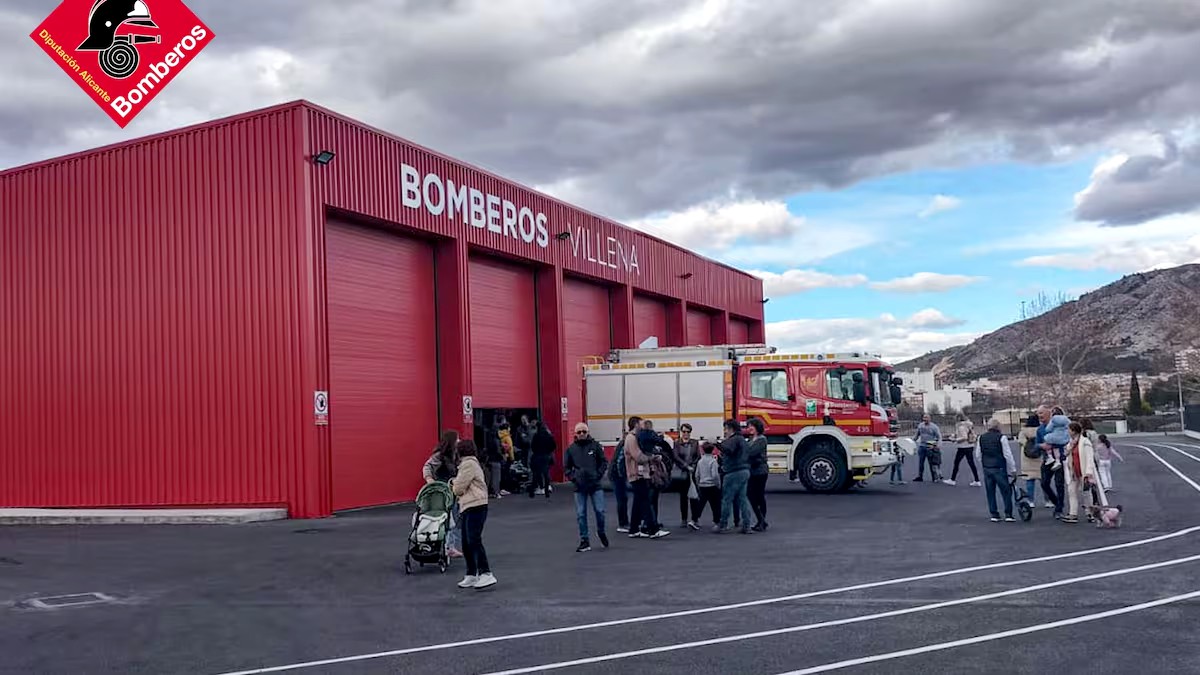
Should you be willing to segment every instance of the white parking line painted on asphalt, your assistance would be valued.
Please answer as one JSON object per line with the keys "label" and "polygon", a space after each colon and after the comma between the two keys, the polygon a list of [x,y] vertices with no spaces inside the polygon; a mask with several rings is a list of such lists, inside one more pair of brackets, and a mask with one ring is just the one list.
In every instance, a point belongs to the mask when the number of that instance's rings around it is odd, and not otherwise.
{"label": "white parking line painted on asphalt", "polygon": [[1145,451],[1190,485],[1200,493],[1200,485],[1184,474],[1172,465],[1166,461],[1150,448],[1145,446],[1129,444],[1129,447],[1139,448]]}
{"label": "white parking line painted on asphalt", "polygon": [[591,630],[601,628],[657,621],[746,608],[895,585],[1020,565],[1052,561],[1084,556],[1143,546],[1184,536],[1200,531],[1199,525],[1145,539],[1096,548],[1024,559],[994,563],[803,593],[731,604],[584,624],[493,636],[357,655],[223,673],[219,675],[252,675],[310,668],[487,644]]}
{"label": "white parking line painted on asphalt", "polygon": [[636,657],[795,633],[932,611],[949,607],[981,602],[1009,596],[1035,592],[1052,588],[1200,561],[1200,554],[1188,557],[1072,578],[988,594],[854,617],[710,639],[666,645],[643,649],[494,672],[486,675],[520,675]]}
{"label": "white parking line painted on asphalt", "polygon": [[1101,612],[1075,617],[1068,619],[941,643],[888,653],[848,660],[779,674],[780,675],[809,675],[844,668],[917,655],[1033,633],[1089,622],[1167,605],[1192,599],[1200,598],[1200,591],[1194,591],[1189,593],[1167,597],[1152,601]]}
{"label": "white parking line painted on asphalt", "polygon": [[[1173,445],[1162,443],[1147,443],[1150,445],[1167,448],[1183,455],[1195,461],[1200,462],[1200,457],[1198,457]],[[1197,447],[1188,445],[1187,447]]]}

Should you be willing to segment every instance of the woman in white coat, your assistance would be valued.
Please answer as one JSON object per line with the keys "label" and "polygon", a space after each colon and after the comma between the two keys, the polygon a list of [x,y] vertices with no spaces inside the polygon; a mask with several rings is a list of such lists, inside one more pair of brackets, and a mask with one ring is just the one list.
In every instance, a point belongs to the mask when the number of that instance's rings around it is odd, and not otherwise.
{"label": "woman in white coat", "polygon": [[1069,426],[1070,442],[1066,449],[1066,462],[1065,473],[1068,502],[1068,513],[1061,521],[1067,523],[1078,523],[1079,508],[1084,490],[1090,494],[1091,485],[1097,482],[1096,466],[1094,448],[1090,439],[1083,432],[1082,425],[1073,421]]}

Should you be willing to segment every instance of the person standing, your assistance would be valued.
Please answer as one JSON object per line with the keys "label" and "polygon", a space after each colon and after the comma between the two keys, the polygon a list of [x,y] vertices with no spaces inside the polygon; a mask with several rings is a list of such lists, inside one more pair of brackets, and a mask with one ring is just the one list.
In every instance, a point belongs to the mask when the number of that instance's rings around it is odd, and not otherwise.
{"label": "person standing", "polygon": [[751,418],[748,423],[751,433],[748,445],[748,462],[750,471],[747,488],[747,496],[756,519],[755,525],[751,528],[757,532],[763,532],[769,527],[766,518],[767,507],[765,493],[766,484],[769,477],[768,450],[768,442],[764,434],[765,426],[760,418]]}
{"label": "person standing", "polygon": [[619,441],[614,451],[614,456],[609,469],[609,477],[614,493],[618,517],[618,524],[617,533],[630,533],[630,515],[628,498],[631,490],[626,469],[624,446],[628,434],[634,432],[636,426],[640,425],[641,419],[635,416],[630,418],[625,437]]}
{"label": "person standing", "polygon": [[632,417],[629,421],[630,430],[624,441],[624,450],[626,471],[633,495],[633,503],[629,538],[657,538],[668,535],[671,531],[659,529],[651,500],[650,472],[649,468],[650,456],[643,452],[639,445],[638,434],[643,431],[640,418]]}
{"label": "person standing", "polygon": [[690,524],[695,530],[699,530],[699,522],[705,506],[709,506],[714,527],[718,526],[721,513],[721,503],[722,495],[720,469],[715,455],[716,445],[710,442],[705,442],[702,447],[702,455],[696,466],[695,474],[698,496],[692,503],[692,518]]}
{"label": "person standing", "polygon": [[465,577],[457,584],[461,588],[472,588],[480,590],[494,586],[497,581],[491,570],[482,539],[482,534],[488,511],[487,485],[483,470],[477,457],[478,449],[472,440],[459,440],[456,450],[460,458],[459,471],[450,484],[461,508],[461,521],[463,552],[467,568]]}
{"label": "person standing", "polygon": [[[1020,464],[1021,473],[1025,475],[1025,490],[1033,504],[1036,494],[1036,487],[1040,481],[1042,461],[1041,456],[1041,451],[1037,446],[1037,432],[1039,421],[1036,414],[1032,414],[1026,419],[1018,437],[1021,449]],[[1048,500],[1045,496],[1043,490],[1043,500]]]}
{"label": "person standing", "polygon": [[749,461],[749,449],[737,420],[729,419],[724,424],[725,439],[721,445],[721,466],[723,473],[722,504],[720,524],[713,529],[716,533],[730,532],[729,521],[735,509],[740,513],[740,530],[743,535],[751,533],[750,519],[752,511],[748,497],[747,491],[750,474]]}
{"label": "person standing", "polygon": [[486,450],[485,454],[487,462],[486,473],[489,499],[500,499],[500,494],[504,455],[498,429],[494,425],[486,428],[484,432],[484,446]]}
{"label": "person standing", "polygon": [[[454,430],[447,430],[442,433],[438,445],[423,466],[422,470],[424,482],[428,484],[438,481],[449,484],[457,473],[459,460],[457,453],[457,445],[460,439],[458,432]],[[454,525],[450,528],[447,538],[447,553],[450,558],[459,558],[463,556],[461,549],[461,532],[457,525],[460,520],[460,506],[456,500],[451,509],[451,518]]]}
{"label": "person standing", "polygon": [[605,529],[605,496],[601,484],[601,480],[608,468],[603,449],[600,444],[591,437],[587,424],[581,422],[574,427],[575,437],[565,454],[564,471],[567,477],[576,487],[575,501],[577,520],[579,528],[580,542],[576,552],[586,552],[591,550],[588,522],[588,506],[591,505],[595,518],[597,535],[603,547],[607,548],[609,544]]}
{"label": "person standing", "polygon": [[544,495],[548,500],[553,490],[550,484],[550,471],[557,448],[557,443],[544,422],[538,421],[536,425],[536,431],[532,437],[531,446],[532,464],[531,468],[532,476],[528,494],[531,499],[536,495]]}
{"label": "person standing", "polygon": [[1107,493],[1113,490],[1113,484],[1111,470],[1113,457],[1124,463],[1123,458],[1112,445],[1106,434],[1098,434],[1098,442],[1094,448],[1097,460],[1100,482],[1103,491]]}
{"label": "person standing", "polygon": [[1070,422],[1061,407],[1041,406],[1038,411],[1040,424],[1037,439],[1043,452],[1043,490],[1047,493],[1054,492],[1054,515],[1056,519],[1062,519],[1067,502],[1064,450],[1070,441],[1068,429]]}
{"label": "person standing", "polygon": [[1084,433],[1081,423],[1071,422],[1069,426],[1070,439],[1065,454],[1065,465],[1068,513],[1061,521],[1072,524],[1077,523],[1082,492],[1091,490],[1091,486],[1096,483],[1096,474],[1094,450],[1091,442]]}
{"label": "person standing", "polygon": [[[662,492],[668,487],[670,471],[673,465],[673,455],[671,446],[666,441],[663,436],[655,431],[652,420],[644,419],[638,435],[640,449],[650,460],[650,501],[658,529],[662,529],[660,502]],[[664,478],[663,482],[658,482],[656,478]]]}
{"label": "person standing", "polygon": [[952,474],[950,478],[943,481],[947,485],[955,485],[962,460],[966,460],[973,476],[970,486],[977,487],[981,485],[974,455],[973,453],[977,443],[977,437],[973,424],[965,415],[960,413],[956,426],[954,439],[957,449],[952,470]]}
{"label": "person standing", "polygon": [[[914,439],[918,447],[918,475],[912,482],[924,482],[924,468],[926,463],[930,458],[929,450],[938,446],[942,439],[940,428],[932,420],[930,414],[924,414],[921,422],[916,428]],[[931,461],[930,468],[931,480],[936,480],[936,471]]]}
{"label": "person standing", "polygon": [[985,482],[984,486],[990,515],[992,522],[1000,522],[995,492],[999,489],[1003,498],[1005,511],[1004,522],[1015,522],[1013,515],[1013,498],[1010,477],[1016,475],[1017,465],[1007,438],[1001,431],[1001,422],[997,419],[992,419],[989,423],[987,431],[977,439],[974,451],[975,457],[983,468]]}
{"label": "person standing", "polygon": [[691,503],[689,496],[689,488],[694,479],[694,470],[700,459],[701,454],[699,441],[690,437],[693,430],[691,423],[682,423],[680,427],[680,437],[674,442],[673,453],[672,488],[678,491],[681,519],[681,527],[699,528],[689,514]]}

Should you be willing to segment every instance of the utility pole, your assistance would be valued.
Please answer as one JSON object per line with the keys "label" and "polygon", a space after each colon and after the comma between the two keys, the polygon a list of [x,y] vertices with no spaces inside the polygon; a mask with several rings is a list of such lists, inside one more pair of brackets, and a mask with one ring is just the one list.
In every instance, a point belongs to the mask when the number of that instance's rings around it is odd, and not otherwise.
{"label": "utility pole", "polygon": [[1184,399],[1182,380],[1182,375],[1184,368],[1184,360],[1182,352],[1177,352],[1175,356],[1175,363],[1178,387],[1178,398],[1179,412],[1182,434],[1186,429],[1186,425]]}

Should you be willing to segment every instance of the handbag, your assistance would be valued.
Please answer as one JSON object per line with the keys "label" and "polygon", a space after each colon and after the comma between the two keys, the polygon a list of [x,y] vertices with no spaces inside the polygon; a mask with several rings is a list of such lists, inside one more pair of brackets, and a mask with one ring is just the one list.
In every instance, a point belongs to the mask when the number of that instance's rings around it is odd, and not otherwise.
{"label": "handbag", "polygon": [[1031,459],[1041,459],[1043,451],[1037,445],[1035,440],[1030,439],[1023,449],[1024,456]]}

